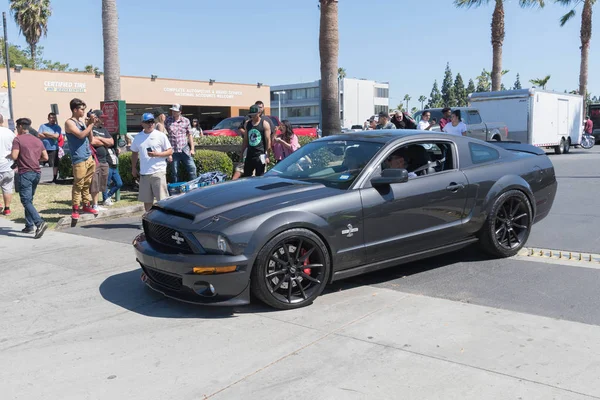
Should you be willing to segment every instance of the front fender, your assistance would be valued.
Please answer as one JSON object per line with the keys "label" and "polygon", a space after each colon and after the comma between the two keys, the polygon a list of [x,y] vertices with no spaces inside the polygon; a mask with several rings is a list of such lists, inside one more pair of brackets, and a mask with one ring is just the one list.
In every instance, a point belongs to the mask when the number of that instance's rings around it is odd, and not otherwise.
{"label": "front fender", "polygon": [[246,254],[252,255],[252,259],[249,259],[250,266],[253,265],[258,254],[264,245],[274,237],[280,233],[293,228],[304,228],[313,231],[324,239],[325,245],[332,251],[329,238],[333,237],[334,233],[326,220],[312,213],[303,211],[292,211],[274,215],[264,221],[257,227],[247,243]]}

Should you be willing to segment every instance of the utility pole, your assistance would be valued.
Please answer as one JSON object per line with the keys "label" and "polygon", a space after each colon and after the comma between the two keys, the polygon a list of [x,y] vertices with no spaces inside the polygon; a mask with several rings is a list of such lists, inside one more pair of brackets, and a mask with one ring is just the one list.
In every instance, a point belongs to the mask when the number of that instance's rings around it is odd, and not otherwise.
{"label": "utility pole", "polygon": [[10,120],[14,120],[13,108],[12,93],[12,86],[10,72],[10,60],[8,48],[7,31],[6,12],[3,12],[3,18],[4,40],[4,48],[5,64],[7,75],[7,79],[9,107],[10,114],[9,121],[9,127],[10,125]]}
{"label": "utility pole", "polygon": [[286,93],[285,91],[277,91],[279,92],[274,92],[274,94],[278,95],[278,115],[280,122],[281,120],[281,95],[282,95]]}

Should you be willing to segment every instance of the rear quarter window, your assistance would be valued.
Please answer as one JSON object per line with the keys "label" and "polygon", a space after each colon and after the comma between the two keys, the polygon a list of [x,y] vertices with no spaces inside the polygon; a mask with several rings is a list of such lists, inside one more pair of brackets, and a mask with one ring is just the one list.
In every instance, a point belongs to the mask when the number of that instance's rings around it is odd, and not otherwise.
{"label": "rear quarter window", "polygon": [[495,149],[491,147],[480,144],[474,143],[469,143],[469,148],[471,159],[473,164],[479,164],[494,161],[500,158],[499,152]]}

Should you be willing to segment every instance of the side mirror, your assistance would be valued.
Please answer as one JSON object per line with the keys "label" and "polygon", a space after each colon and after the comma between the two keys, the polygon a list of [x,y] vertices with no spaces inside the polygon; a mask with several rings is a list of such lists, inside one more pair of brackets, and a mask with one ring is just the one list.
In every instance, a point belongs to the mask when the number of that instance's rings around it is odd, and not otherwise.
{"label": "side mirror", "polygon": [[387,186],[393,184],[399,183],[403,183],[408,181],[408,171],[405,169],[384,169],[379,177],[375,177],[371,179],[371,183],[373,187]]}

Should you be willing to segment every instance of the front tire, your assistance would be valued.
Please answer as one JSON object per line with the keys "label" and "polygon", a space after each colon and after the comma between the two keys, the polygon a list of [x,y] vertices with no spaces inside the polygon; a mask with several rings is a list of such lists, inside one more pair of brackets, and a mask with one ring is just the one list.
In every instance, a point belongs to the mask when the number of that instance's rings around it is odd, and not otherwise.
{"label": "front tire", "polygon": [[294,309],[309,305],[321,294],[325,287],[330,273],[331,265],[328,249],[320,238],[310,230],[297,228],[282,232],[270,240],[261,250],[254,265],[251,276],[251,289],[253,294],[263,302],[272,307],[279,309]]}
{"label": "front tire", "polygon": [[528,239],[533,221],[533,213],[529,200],[525,194],[518,190],[510,190],[500,195],[495,201],[491,211],[482,229],[480,240],[481,245],[484,250],[493,256],[502,258],[514,256],[522,249]]}

